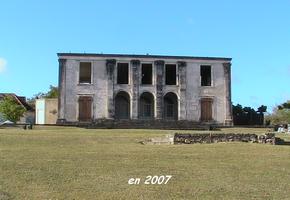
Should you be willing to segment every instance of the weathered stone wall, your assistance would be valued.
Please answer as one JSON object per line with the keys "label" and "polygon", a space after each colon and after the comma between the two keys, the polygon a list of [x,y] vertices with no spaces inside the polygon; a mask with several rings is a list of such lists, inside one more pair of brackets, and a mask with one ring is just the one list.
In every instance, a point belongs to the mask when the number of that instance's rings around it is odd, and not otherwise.
{"label": "weathered stone wall", "polygon": [[270,134],[270,133],[264,135],[248,134],[239,134],[229,133],[225,134],[217,133],[210,133],[190,134],[183,134],[175,133],[174,138],[174,143],[177,144],[188,144],[203,143],[207,143],[228,142],[249,142],[254,143],[273,144],[278,144],[284,141],[279,138],[276,138],[274,134]]}
{"label": "weathered stone wall", "polygon": [[[225,90],[226,85],[223,64],[212,61],[197,61],[193,62],[187,62],[186,73],[186,115],[186,119],[196,121],[200,121],[200,100],[203,98],[213,98],[213,107],[212,111],[213,116],[213,120],[219,123],[225,123],[226,119],[226,106],[228,102],[226,98],[226,88]],[[212,86],[200,86],[200,65],[212,65]]]}
{"label": "weathered stone wall", "polygon": [[108,97],[107,101],[107,105],[108,113],[107,118],[112,119],[114,119],[114,86],[115,76],[116,60],[114,59],[107,59],[106,62],[106,66],[107,84],[107,97]]}
{"label": "weathered stone wall", "polygon": [[[219,124],[227,125],[231,117],[231,111],[228,109],[231,103],[229,87],[230,82],[225,79],[230,79],[230,75],[229,66],[226,66],[227,70],[227,76],[225,73],[224,60],[196,59],[177,59],[165,58],[161,60],[156,58],[144,57],[138,59],[129,57],[110,57],[80,56],[60,56],[59,63],[59,85],[60,89],[59,110],[58,120],[73,124],[78,122],[78,98],[82,95],[91,96],[93,99],[92,114],[93,121],[97,121],[101,119],[114,119],[114,97],[120,91],[124,91],[128,93],[130,97],[130,119],[134,120],[138,119],[138,103],[140,95],[144,92],[149,92],[153,94],[154,98],[154,116],[157,121],[156,124],[161,123],[157,120],[162,120],[163,110],[163,98],[166,93],[171,92],[177,95],[178,99],[178,119],[188,121],[188,124],[193,123],[191,127],[200,121],[200,99],[204,97],[209,97],[213,99],[213,122]],[[92,62],[92,84],[79,84],[79,62]],[[129,84],[116,84],[116,62],[125,62],[129,63]],[[152,63],[153,69],[153,85],[141,85],[140,63]],[[164,80],[164,64],[177,64],[177,85],[165,85]],[[212,86],[200,87],[200,65],[212,65]],[[173,124],[183,124],[175,121]],[[114,63],[107,61],[114,60]]]}
{"label": "weathered stone wall", "polygon": [[165,144],[185,144],[206,143],[228,142],[248,142],[252,143],[271,144],[273,145],[278,144],[284,145],[289,143],[279,138],[275,137],[275,135],[271,133],[268,133],[264,135],[248,134],[221,134],[211,133],[207,134],[203,133],[197,134],[182,134],[174,133],[176,134],[171,134],[165,135],[167,136],[149,138],[139,142],[142,144],[158,144],[156,145]]}
{"label": "weathered stone wall", "polygon": [[[78,97],[84,95],[93,97],[92,114],[93,119],[104,118],[109,118],[108,103],[109,105],[108,99],[109,91],[114,91],[106,89],[111,86],[106,84],[110,81],[107,81],[106,60],[94,60],[89,58],[83,59],[70,59],[60,60],[60,81],[59,110],[58,123],[74,123],[78,122]],[[92,84],[79,84],[79,62],[88,62],[89,60],[92,64]]]}
{"label": "weathered stone wall", "polygon": [[164,66],[165,62],[162,60],[158,60],[154,62],[155,67],[156,71],[156,106],[156,119],[162,119],[163,111],[163,92],[164,78],[165,80],[164,73]]}
{"label": "weathered stone wall", "polygon": [[132,84],[132,103],[131,110],[132,110],[131,114],[131,118],[134,119],[138,119],[138,106],[139,92],[139,88],[140,82],[139,84],[140,70],[140,60],[131,60],[132,70],[131,82]]}
{"label": "weathered stone wall", "polygon": [[179,80],[178,78],[179,84],[179,110],[179,120],[184,120],[188,119],[186,117],[187,114],[186,113],[187,108],[186,107],[186,100],[187,102],[186,91],[187,86],[186,83],[186,69],[187,63],[185,62],[179,61],[178,64],[178,74]]}
{"label": "weathered stone wall", "polygon": [[65,92],[66,81],[65,83],[66,77],[65,71],[66,73],[66,59],[59,59],[59,79],[58,86],[59,90],[58,103],[58,121],[59,123],[63,121],[65,121],[65,100],[66,90]]}

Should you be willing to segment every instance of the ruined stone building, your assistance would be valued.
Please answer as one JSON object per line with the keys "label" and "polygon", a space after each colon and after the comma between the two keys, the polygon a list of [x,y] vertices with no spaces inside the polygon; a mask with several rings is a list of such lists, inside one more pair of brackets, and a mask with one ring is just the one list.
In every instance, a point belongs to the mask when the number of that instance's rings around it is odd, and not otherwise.
{"label": "ruined stone building", "polygon": [[59,99],[58,123],[67,124],[75,124],[86,123],[111,127],[124,127],[128,126],[139,127],[169,127],[173,128],[192,127],[198,124],[232,125],[231,98],[231,58],[209,57],[174,56],[144,55],[98,54],[58,53],[59,61],[59,88],[60,92]]}

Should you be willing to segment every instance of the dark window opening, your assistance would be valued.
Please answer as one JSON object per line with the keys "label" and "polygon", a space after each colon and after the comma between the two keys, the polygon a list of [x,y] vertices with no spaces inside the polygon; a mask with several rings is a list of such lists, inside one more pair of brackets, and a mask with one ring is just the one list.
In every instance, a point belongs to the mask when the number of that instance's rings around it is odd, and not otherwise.
{"label": "dark window opening", "polygon": [[211,66],[200,66],[200,70],[201,82],[201,86],[211,86]]}
{"label": "dark window opening", "polygon": [[176,65],[171,64],[167,64],[166,67],[165,72],[166,70],[166,77],[165,75],[166,85],[176,85]]}
{"label": "dark window opening", "polygon": [[90,85],[91,81],[91,63],[89,62],[80,62],[79,75],[79,83],[89,83]]}
{"label": "dark window opening", "polygon": [[128,84],[128,63],[118,63],[117,66],[117,84]]}
{"label": "dark window opening", "polygon": [[142,64],[142,84],[152,84],[152,64]]}

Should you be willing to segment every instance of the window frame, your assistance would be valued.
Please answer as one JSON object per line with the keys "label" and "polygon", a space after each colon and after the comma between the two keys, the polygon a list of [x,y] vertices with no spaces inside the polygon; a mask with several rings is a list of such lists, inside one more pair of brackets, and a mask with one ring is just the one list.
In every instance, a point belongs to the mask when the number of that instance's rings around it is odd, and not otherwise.
{"label": "window frame", "polygon": [[[130,73],[131,75],[130,70],[130,62],[124,61],[120,61],[116,63],[116,69],[117,67],[116,74],[116,80],[115,78],[116,82],[115,83],[119,85],[129,85],[130,83]],[[118,65],[120,64],[127,64],[128,66],[127,83],[118,83]]]}
{"label": "window frame", "polygon": [[[164,82],[163,84],[167,86],[176,86],[180,84],[178,84],[179,80],[178,67],[179,66],[175,63],[165,63],[164,66]],[[175,84],[166,84],[166,65],[175,65]]]}
{"label": "window frame", "polygon": [[[78,64],[79,69],[78,74],[78,84],[81,85],[92,85],[93,83],[93,63],[90,61],[79,61],[79,66]],[[81,82],[80,78],[82,77],[80,77],[81,73],[81,63],[90,63],[90,82]]]}
{"label": "window frame", "polygon": [[[149,62],[144,62],[140,64],[140,85],[145,86],[152,86],[154,83],[154,78],[155,74],[154,71],[154,67],[153,63]],[[142,66],[145,65],[151,65],[151,83],[149,84],[144,84],[142,81]]]}
{"label": "window frame", "polygon": [[[200,87],[211,87],[215,86],[212,84],[214,83],[213,80],[213,68],[211,64],[202,64],[199,66],[199,70],[200,82],[199,80]],[[210,68],[210,85],[202,85],[202,81],[201,70],[202,66],[209,66]]]}

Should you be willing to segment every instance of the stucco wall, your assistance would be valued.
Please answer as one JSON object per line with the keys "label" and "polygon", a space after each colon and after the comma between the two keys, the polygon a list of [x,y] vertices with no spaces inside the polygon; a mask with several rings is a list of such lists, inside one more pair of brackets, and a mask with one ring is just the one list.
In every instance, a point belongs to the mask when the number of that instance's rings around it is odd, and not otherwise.
{"label": "stucco wall", "polygon": [[46,99],[37,99],[36,102],[35,110],[36,116],[35,123],[38,124],[56,124],[56,122],[58,118],[58,99],[54,98],[50,98]]}
{"label": "stucco wall", "polygon": [[37,124],[45,124],[45,99],[37,99],[35,103],[35,113],[36,117],[35,122]]}
{"label": "stucco wall", "polygon": [[58,100],[56,99],[45,99],[45,124],[56,124],[57,118],[58,114],[57,116],[58,108]]}

